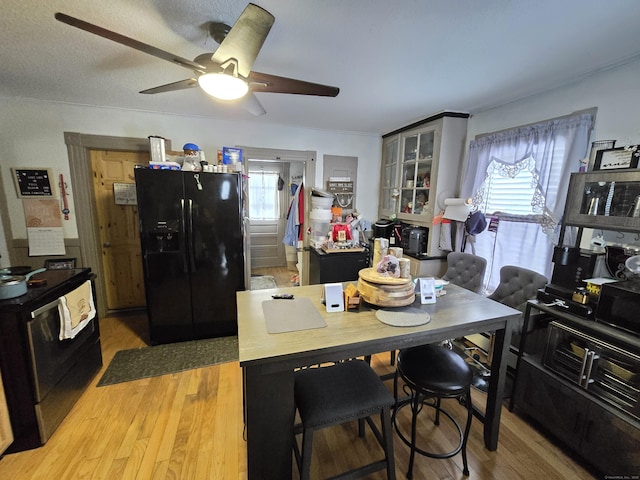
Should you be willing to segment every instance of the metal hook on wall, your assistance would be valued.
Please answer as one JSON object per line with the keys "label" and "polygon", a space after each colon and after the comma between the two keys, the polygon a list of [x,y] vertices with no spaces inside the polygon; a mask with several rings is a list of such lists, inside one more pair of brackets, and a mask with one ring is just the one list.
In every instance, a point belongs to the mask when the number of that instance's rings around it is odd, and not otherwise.
{"label": "metal hook on wall", "polygon": [[69,210],[67,197],[68,193],[67,191],[68,185],[64,179],[63,174],[59,174],[59,186],[62,200],[63,204],[62,212],[65,220],[69,220],[69,216],[70,210]]}

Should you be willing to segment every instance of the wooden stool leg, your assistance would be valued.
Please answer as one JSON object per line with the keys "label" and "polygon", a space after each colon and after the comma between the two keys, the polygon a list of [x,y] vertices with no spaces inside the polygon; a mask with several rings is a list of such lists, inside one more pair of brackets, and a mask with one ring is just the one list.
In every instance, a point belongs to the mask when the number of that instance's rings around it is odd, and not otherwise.
{"label": "wooden stool leg", "polygon": [[382,433],[384,441],[385,456],[387,463],[387,476],[388,480],[395,480],[395,461],[393,451],[393,433],[391,425],[391,415],[389,407],[385,407],[381,413],[381,419]]}
{"label": "wooden stool leg", "polygon": [[302,466],[300,474],[300,480],[309,480],[310,478],[311,457],[312,453],[313,431],[304,429],[303,433],[302,446]]}

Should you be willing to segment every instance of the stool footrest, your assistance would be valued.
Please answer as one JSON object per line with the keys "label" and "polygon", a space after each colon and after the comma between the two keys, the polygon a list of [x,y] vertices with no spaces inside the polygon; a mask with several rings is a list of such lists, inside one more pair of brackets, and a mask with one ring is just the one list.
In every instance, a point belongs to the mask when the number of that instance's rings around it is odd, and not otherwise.
{"label": "stool footrest", "polygon": [[[446,410],[439,408],[440,413],[448,417],[457,430],[460,440],[458,446],[452,451],[444,453],[436,453],[428,452],[416,446],[414,447],[416,452],[431,458],[443,459],[450,458],[458,454],[462,450],[464,439],[463,431],[458,423]],[[404,433],[399,428],[396,421],[396,415],[404,406],[412,404],[410,399],[403,402],[396,408],[392,417],[392,421],[399,438],[400,438],[403,443],[411,448],[411,441],[407,439]],[[435,409],[439,407],[434,404],[423,401],[421,401],[421,404],[431,407]]]}

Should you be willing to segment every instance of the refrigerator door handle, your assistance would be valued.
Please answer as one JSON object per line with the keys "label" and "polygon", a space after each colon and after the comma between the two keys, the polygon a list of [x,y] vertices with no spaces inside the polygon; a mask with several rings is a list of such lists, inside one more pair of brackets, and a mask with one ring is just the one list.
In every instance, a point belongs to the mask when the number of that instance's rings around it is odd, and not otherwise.
{"label": "refrigerator door handle", "polygon": [[192,273],[196,270],[195,254],[195,241],[193,227],[193,200],[188,198],[187,219],[187,223],[189,242],[189,259]]}
{"label": "refrigerator door handle", "polygon": [[181,247],[183,251],[182,253],[183,271],[188,274],[189,269],[187,256],[188,254],[186,250],[187,246],[186,224],[185,205],[185,200],[183,197],[180,201],[181,211],[181,217],[182,221],[180,222],[181,228],[181,236],[183,240],[183,244]]}

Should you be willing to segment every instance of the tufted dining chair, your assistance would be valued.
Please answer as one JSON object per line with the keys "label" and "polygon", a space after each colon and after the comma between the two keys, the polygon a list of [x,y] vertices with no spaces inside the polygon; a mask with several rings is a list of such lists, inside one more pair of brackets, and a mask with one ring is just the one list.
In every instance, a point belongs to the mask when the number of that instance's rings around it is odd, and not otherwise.
{"label": "tufted dining chair", "polygon": [[476,293],[481,293],[487,263],[485,258],[473,254],[461,252],[450,252],[447,257],[447,270],[442,279]]}
{"label": "tufted dining chair", "polygon": [[[500,282],[497,288],[488,298],[494,300],[518,310],[524,312],[527,301],[536,297],[537,291],[545,286],[548,282],[547,278],[543,275],[534,271],[519,266],[507,265],[501,268],[500,273]],[[478,376],[474,376],[474,386],[482,390],[486,390],[489,371],[485,370]],[[490,366],[493,357],[494,335],[492,332],[489,336],[490,341],[487,356],[487,362]],[[521,314],[513,330],[513,335],[521,335],[524,320]]]}
{"label": "tufted dining chair", "polygon": [[[517,266],[508,265],[502,267],[500,271],[500,283],[496,289],[488,298],[524,312],[527,301],[536,297],[537,291],[545,286],[548,282],[547,278],[543,275],[534,271]],[[523,322],[522,317],[514,330],[514,333],[521,333]]]}

